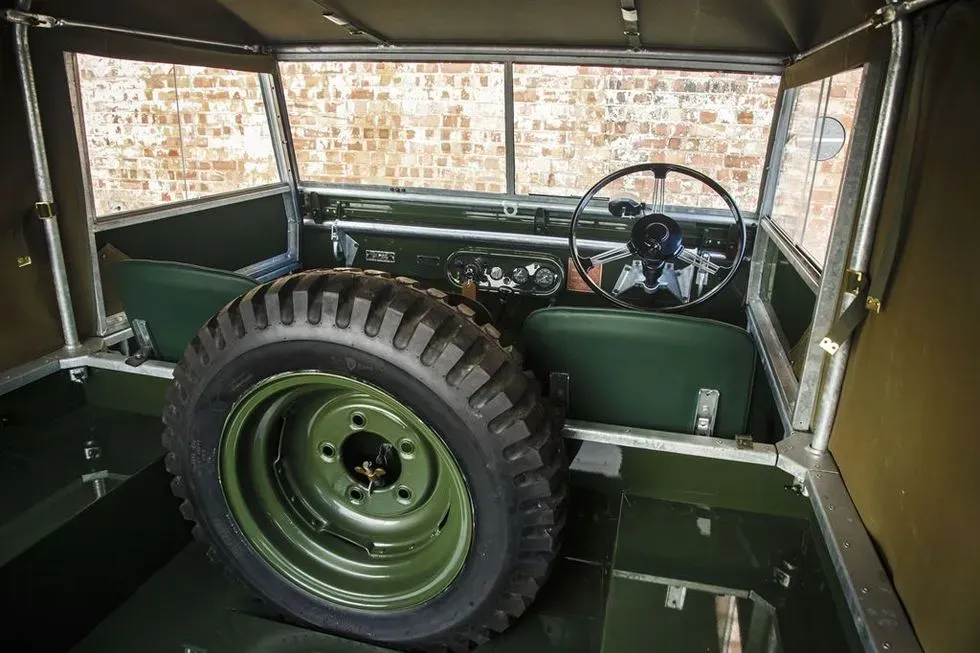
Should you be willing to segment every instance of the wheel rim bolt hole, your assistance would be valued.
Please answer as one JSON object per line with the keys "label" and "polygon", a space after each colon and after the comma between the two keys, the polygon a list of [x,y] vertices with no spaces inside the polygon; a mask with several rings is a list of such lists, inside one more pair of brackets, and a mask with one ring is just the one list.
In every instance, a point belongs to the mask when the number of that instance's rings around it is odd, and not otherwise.
{"label": "wheel rim bolt hole", "polygon": [[359,487],[349,487],[347,493],[347,497],[350,502],[356,505],[363,503],[367,496],[367,492]]}
{"label": "wheel rim bolt hole", "polygon": [[361,430],[365,428],[367,423],[365,415],[362,412],[356,411],[351,414],[350,419],[350,427],[354,430]]}
{"label": "wheel rim bolt hole", "polygon": [[414,494],[411,489],[407,486],[402,485],[397,488],[395,492],[396,500],[400,503],[406,505],[411,504],[414,497]]}
{"label": "wheel rim bolt hole", "polygon": [[322,458],[327,462],[333,462],[336,458],[337,452],[336,448],[333,444],[328,442],[325,442],[320,444],[320,453]]}
{"label": "wheel rim bolt hole", "polygon": [[415,443],[407,439],[402,439],[398,444],[398,451],[403,458],[410,459],[415,456],[416,448]]}

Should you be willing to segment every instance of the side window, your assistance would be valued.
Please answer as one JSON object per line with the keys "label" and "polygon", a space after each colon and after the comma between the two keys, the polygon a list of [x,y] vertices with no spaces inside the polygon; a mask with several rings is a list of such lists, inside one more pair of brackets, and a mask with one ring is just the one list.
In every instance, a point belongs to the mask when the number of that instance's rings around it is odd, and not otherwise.
{"label": "side window", "polygon": [[99,217],[273,183],[280,180],[257,73],[213,68],[153,63],[75,54],[80,105],[79,122],[85,141],[94,214]]}
{"label": "side window", "polygon": [[306,181],[503,193],[506,189],[504,65],[489,63],[341,62],[281,63],[281,72],[300,179]]}
{"label": "side window", "polygon": [[777,227],[821,269],[825,260],[851,143],[851,131],[857,112],[865,69],[858,68],[798,87],[794,93],[787,134],[780,162],[771,217]]}

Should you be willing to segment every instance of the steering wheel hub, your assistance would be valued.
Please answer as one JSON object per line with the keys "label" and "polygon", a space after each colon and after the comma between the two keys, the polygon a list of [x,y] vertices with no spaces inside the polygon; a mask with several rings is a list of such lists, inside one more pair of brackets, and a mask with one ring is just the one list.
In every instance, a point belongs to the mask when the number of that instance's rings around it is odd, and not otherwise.
{"label": "steering wheel hub", "polygon": [[668,216],[661,214],[653,214],[638,218],[632,227],[630,241],[636,254],[645,260],[659,263],[678,254],[683,247],[683,233],[679,224]]}

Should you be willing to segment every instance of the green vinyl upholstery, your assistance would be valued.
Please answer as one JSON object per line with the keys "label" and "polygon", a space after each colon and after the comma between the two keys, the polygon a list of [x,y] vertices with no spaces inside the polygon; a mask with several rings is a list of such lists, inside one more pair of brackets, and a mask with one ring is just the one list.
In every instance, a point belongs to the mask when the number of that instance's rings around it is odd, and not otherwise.
{"label": "green vinyl upholstery", "polygon": [[714,436],[729,437],[746,432],[756,355],[752,340],[745,330],[723,323],[685,316],[606,309],[553,307],[535,311],[524,321],[523,336],[529,364],[542,379],[555,371],[569,374],[568,418],[610,424],[688,433],[692,433],[698,392],[702,387],[720,391]]}
{"label": "green vinyl upholstery", "polygon": [[145,321],[158,358],[173,362],[179,359],[187,345],[201,327],[225,305],[257,285],[255,281],[240,274],[172,261],[130,259],[117,262],[113,267],[114,280],[126,314],[130,320],[140,319]]}

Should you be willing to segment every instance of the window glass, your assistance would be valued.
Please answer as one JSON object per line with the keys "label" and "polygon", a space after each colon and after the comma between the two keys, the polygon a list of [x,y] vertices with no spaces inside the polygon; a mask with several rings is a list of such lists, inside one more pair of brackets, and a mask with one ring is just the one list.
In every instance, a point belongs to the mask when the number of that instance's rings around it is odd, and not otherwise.
{"label": "window glass", "polygon": [[[779,77],[735,73],[560,65],[514,64],[516,192],[520,193],[578,197],[609,172],[634,164],[661,161],[689,166],[715,178],[731,193],[742,211],[755,211],[779,85]],[[666,203],[672,206],[725,209],[725,205],[715,193],[695,180],[675,175],[667,177]],[[602,193],[608,195],[625,192],[648,202],[653,188],[653,175],[634,176]]]}
{"label": "window glass", "polygon": [[86,144],[92,195],[96,217],[280,181],[258,81],[257,73],[124,60],[76,54],[82,125]]}
{"label": "window glass", "polygon": [[506,169],[503,64],[485,63],[345,62],[282,62],[281,71],[300,179],[311,181],[490,192],[499,193],[506,191]]}
{"label": "window glass", "polygon": [[857,68],[799,87],[793,100],[787,136],[780,163],[771,219],[821,267],[825,259],[851,142],[851,132],[856,115],[863,77],[863,68]]}

